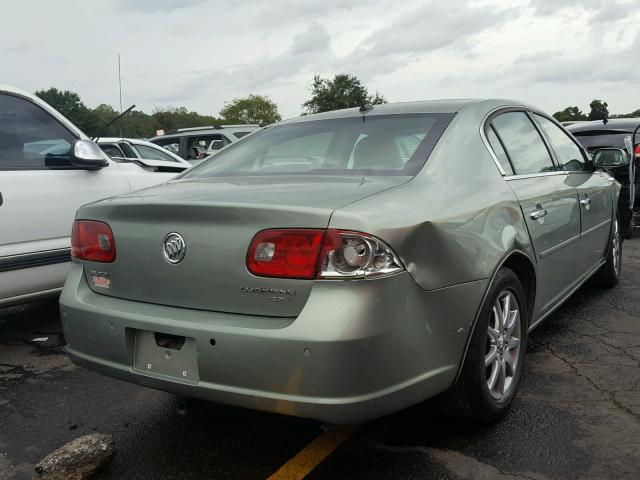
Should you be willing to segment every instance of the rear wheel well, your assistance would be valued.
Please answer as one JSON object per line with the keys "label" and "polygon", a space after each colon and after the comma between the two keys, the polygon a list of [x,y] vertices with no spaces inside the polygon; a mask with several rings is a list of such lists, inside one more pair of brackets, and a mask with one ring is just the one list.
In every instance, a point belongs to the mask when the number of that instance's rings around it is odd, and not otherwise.
{"label": "rear wheel well", "polygon": [[532,320],[533,311],[535,303],[536,289],[536,275],[534,266],[528,257],[523,254],[517,252],[510,255],[501,266],[511,269],[516,274],[522,285],[527,298],[527,303],[528,319]]}

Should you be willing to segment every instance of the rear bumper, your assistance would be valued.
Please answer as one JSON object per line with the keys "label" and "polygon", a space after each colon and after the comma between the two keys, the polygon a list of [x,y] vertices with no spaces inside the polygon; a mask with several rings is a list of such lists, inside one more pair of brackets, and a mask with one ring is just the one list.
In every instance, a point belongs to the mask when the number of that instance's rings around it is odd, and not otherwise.
{"label": "rear bumper", "polygon": [[[455,379],[468,337],[470,327],[485,290],[486,281],[476,281],[431,292],[421,291],[406,273],[384,279],[352,282],[317,282],[303,310],[297,318],[274,318],[199,311],[123,300],[94,293],[87,287],[80,264],[73,267],[61,297],[61,311],[68,352],[75,363],[104,374],[150,387],[231,405],[316,419],[337,424],[355,423],[386,414],[420,402],[447,389]],[[196,341],[198,378],[193,382],[134,369],[135,337],[138,329],[190,337]]]}

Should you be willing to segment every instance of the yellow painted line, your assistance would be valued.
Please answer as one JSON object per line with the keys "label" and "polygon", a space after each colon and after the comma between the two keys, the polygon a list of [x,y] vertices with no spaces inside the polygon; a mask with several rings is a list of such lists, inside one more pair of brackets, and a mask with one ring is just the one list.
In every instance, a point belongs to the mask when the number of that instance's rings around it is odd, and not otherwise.
{"label": "yellow painted line", "polygon": [[307,476],[310,472],[341,444],[351,436],[356,431],[357,427],[350,427],[346,428],[339,428],[326,431],[318,436],[266,480],[300,480]]}

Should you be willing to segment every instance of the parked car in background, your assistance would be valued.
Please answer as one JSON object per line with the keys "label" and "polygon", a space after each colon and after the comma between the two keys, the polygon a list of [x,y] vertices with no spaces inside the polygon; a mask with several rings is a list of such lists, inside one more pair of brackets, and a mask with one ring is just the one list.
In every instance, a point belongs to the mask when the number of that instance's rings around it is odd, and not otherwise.
{"label": "parked car in background", "polygon": [[437,395],[446,411],[482,422],[494,421],[509,409],[521,379],[528,334],[589,278],[604,288],[614,286],[620,277],[622,244],[616,210],[620,184],[601,168],[625,163],[624,152],[614,148],[594,152],[593,160],[555,120],[536,109],[505,100],[468,101],[453,100],[380,105],[303,116],[264,128],[163,185],[80,207],[73,229],[73,267],[60,300],[68,354],[74,362],[102,373],[147,386],[234,405],[340,423],[356,423],[404,408]]}
{"label": "parked car in background", "polygon": [[119,138],[98,138],[97,142],[101,149],[113,160],[119,162],[134,162],[145,168],[150,168],[155,171],[174,172],[181,172],[191,167],[191,164],[177,155],[151,142],[137,139]]}
{"label": "parked car in background", "polygon": [[262,128],[259,124],[249,124],[247,125],[223,125],[189,128],[181,128],[163,135],[151,138],[150,141],[168,150],[193,164],[197,163],[209,155],[213,155],[226,146],[236,142],[247,135]]}
{"label": "parked car in background", "polygon": [[24,302],[43,295],[59,293],[69,270],[71,225],[78,206],[106,197],[157,184],[175,177],[175,172],[159,172],[138,162],[119,162],[112,160],[67,119],[34,95],[11,87],[0,85],[0,305]]}
{"label": "parked car in background", "polygon": [[[574,136],[590,153],[602,148],[613,148],[624,149],[634,161],[627,165],[611,169],[611,173],[623,185],[620,197],[620,206],[622,229],[626,236],[632,235],[634,225],[640,225],[640,173],[640,147],[636,147],[635,155],[631,155],[631,136],[636,128],[640,125],[640,118],[629,118],[627,119],[610,119],[605,122],[600,120],[573,124],[567,128]],[[640,142],[640,133],[636,139],[636,143]]]}

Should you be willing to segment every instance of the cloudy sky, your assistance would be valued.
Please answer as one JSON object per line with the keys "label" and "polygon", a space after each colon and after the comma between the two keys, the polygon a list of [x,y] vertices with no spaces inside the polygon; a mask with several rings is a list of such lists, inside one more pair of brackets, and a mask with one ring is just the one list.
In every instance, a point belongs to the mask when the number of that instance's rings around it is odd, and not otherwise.
{"label": "cloudy sky", "polygon": [[118,104],[117,55],[122,55],[123,102],[150,112],[154,106],[184,106],[204,114],[216,114],[227,100],[252,93],[267,95],[277,103],[284,118],[299,115],[314,74],[329,76],[342,72],[358,76],[373,91],[379,90],[390,101],[471,97],[509,97],[532,103],[550,112],[574,104],[587,111],[591,98],[602,98],[609,103],[612,114],[640,109],[640,9],[636,0],[277,0],[23,0],[2,5],[3,26],[0,30],[0,82],[32,91],[53,86],[78,92],[89,107],[101,103]]}

